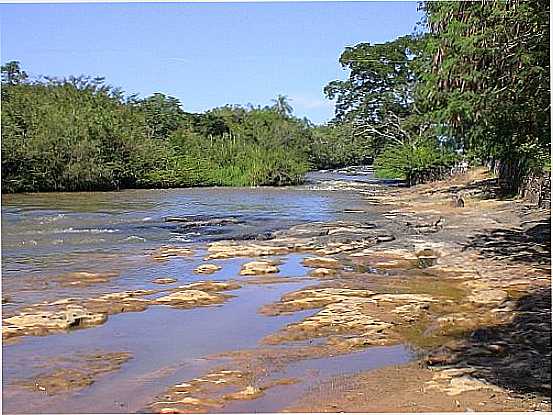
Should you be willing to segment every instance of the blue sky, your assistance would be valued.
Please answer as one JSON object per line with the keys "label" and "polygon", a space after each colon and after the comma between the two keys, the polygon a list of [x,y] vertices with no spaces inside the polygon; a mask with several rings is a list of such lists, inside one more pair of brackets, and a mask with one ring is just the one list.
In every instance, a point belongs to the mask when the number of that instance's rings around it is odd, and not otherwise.
{"label": "blue sky", "polygon": [[226,104],[268,104],[278,94],[288,95],[297,116],[306,116],[316,123],[327,122],[333,116],[333,104],[325,98],[322,89],[330,80],[346,78],[347,72],[339,66],[338,59],[344,47],[362,42],[380,43],[411,32],[420,18],[416,2],[297,2],[293,3],[208,3],[0,4],[1,52],[2,63],[18,59],[26,71],[33,75],[67,76],[84,74],[105,77],[111,85],[122,87],[127,93],[138,93],[143,97],[158,91],[179,98],[185,111],[198,112]]}

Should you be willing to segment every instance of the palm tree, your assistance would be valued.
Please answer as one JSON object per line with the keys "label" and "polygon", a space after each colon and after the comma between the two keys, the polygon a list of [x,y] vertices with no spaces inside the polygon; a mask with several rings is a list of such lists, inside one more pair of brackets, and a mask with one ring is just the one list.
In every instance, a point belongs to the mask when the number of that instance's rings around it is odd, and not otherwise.
{"label": "palm tree", "polygon": [[277,111],[276,112],[283,116],[288,116],[292,114],[293,110],[293,109],[289,102],[289,98],[285,95],[283,95],[279,94],[276,99],[273,99],[272,102],[274,102],[273,108]]}

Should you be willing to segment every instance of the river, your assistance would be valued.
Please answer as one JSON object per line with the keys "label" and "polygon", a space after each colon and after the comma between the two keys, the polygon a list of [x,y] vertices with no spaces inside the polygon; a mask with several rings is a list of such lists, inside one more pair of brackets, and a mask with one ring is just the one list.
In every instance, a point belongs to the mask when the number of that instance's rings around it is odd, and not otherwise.
{"label": "river", "polygon": [[[71,297],[92,297],[116,291],[160,288],[151,282],[157,277],[172,277],[182,284],[208,279],[222,281],[236,278],[241,266],[248,258],[225,260],[224,269],[206,278],[191,272],[203,260],[207,243],[222,239],[251,239],[296,224],[318,221],[373,219],[363,206],[363,193],[347,190],[348,185],[361,186],[369,193],[371,186],[381,186],[370,171],[353,174],[346,172],[313,172],[304,186],[277,188],[211,188],[155,190],[126,190],[118,192],[21,194],[2,196],[2,276],[3,314],[14,315],[24,306]],[[6,413],[105,413],[141,411],[154,397],[170,385],[203,373],[211,363],[206,357],[218,353],[256,347],[261,339],[289,323],[297,321],[312,311],[274,317],[263,316],[257,312],[261,306],[276,301],[284,294],[313,283],[305,279],[291,277],[290,282],[274,284],[247,284],[232,293],[236,296],[219,307],[205,307],[183,310],[155,305],[142,312],[130,312],[110,316],[106,323],[96,327],[45,336],[26,336],[13,343],[3,344],[3,408]],[[273,412],[281,410],[315,381],[323,378],[407,361],[411,356],[403,346],[373,348],[345,356],[303,360],[287,368],[287,374],[304,380],[298,384],[286,386],[286,400],[278,389],[256,399],[225,407],[224,411],[247,412]],[[56,359],[109,351],[123,351],[132,353],[132,358],[116,371],[98,377],[92,385],[79,391],[52,395],[20,387],[18,383],[39,375]],[[102,283],[76,287],[56,283],[57,275],[73,272],[115,272],[118,276]],[[155,263],[146,254],[162,245],[192,246],[196,251],[194,257]],[[299,255],[290,254],[280,269],[280,276],[300,277],[306,274]],[[317,371],[316,379],[308,382],[306,374]]]}

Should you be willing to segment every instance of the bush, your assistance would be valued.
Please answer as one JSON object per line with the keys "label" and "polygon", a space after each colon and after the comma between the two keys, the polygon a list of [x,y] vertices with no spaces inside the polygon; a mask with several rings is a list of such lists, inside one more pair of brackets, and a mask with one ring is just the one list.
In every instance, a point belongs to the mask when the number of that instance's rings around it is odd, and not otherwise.
{"label": "bush", "polygon": [[434,140],[421,138],[416,140],[401,142],[387,147],[376,159],[374,164],[377,177],[405,179],[408,183],[412,183],[414,175],[424,170],[445,168],[452,167],[458,159],[456,153],[446,148],[439,146]]}

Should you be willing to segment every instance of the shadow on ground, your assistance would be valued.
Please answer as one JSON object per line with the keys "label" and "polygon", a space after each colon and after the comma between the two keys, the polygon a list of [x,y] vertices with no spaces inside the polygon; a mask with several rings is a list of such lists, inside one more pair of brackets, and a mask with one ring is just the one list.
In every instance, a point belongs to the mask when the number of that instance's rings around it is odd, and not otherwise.
{"label": "shadow on ground", "polygon": [[[551,293],[550,288],[537,290],[517,300],[514,311],[515,317],[511,323],[507,324],[480,328],[473,332],[461,343],[448,349],[447,354],[449,359],[433,366],[444,365],[474,369],[472,376],[517,393],[530,394],[551,399],[551,367],[552,363],[551,352],[552,343],[551,338]],[[433,354],[443,353],[443,349]],[[431,353],[429,360],[433,358]]]}
{"label": "shadow on ground", "polygon": [[536,222],[530,227],[524,230],[496,229],[482,233],[477,234],[468,241],[463,250],[470,249],[476,249],[482,256],[495,259],[538,264],[551,264],[551,216],[542,221]]}
{"label": "shadow on ground", "polygon": [[500,187],[497,178],[490,178],[488,179],[476,180],[471,182],[457,185],[453,184],[445,188],[437,189],[430,192],[431,194],[440,193],[445,194],[466,196],[469,195],[481,199],[507,199],[512,198],[513,194],[504,192]]}

